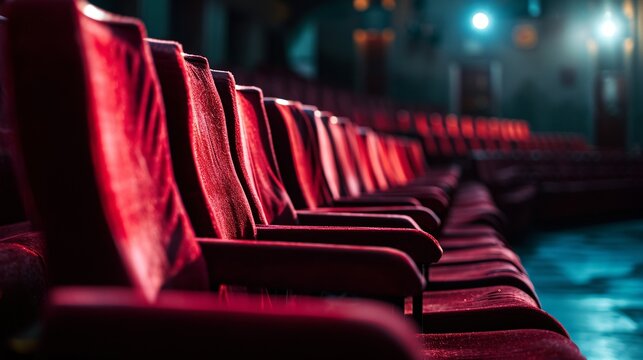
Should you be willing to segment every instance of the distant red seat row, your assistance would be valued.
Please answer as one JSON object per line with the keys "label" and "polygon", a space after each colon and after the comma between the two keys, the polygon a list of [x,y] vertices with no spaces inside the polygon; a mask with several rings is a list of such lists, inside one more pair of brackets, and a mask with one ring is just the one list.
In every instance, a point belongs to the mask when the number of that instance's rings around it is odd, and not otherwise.
{"label": "distant red seat row", "polygon": [[[10,146],[30,218],[46,242],[49,289],[44,317],[43,352],[49,356],[184,357],[377,358],[406,359],[433,358],[583,358],[560,324],[540,309],[536,295],[519,259],[502,240],[502,216],[483,184],[461,181],[457,167],[429,168],[417,141],[377,133],[300,104],[280,99],[264,99],[259,88],[236,86],[232,74],[210,70],[207,58],[184,54],[178,43],[144,39],[144,27],[137,20],[113,16],[85,3],[68,0],[25,0],[9,4],[7,36],[9,111]],[[413,323],[400,314],[412,315],[424,333],[415,334]],[[324,298],[327,294],[353,298],[343,300]],[[397,310],[374,300],[397,304]]]}
{"label": "distant red seat row", "polygon": [[252,83],[262,87],[267,93],[281,97],[319,105],[322,109],[334,112],[339,116],[351,116],[358,125],[371,127],[379,131],[415,135],[422,134],[428,154],[433,157],[439,159],[443,158],[448,159],[469,156],[471,151],[554,151],[558,152],[591,150],[590,146],[581,135],[566,133],[534,133],[525,120],[504,119],[489,117],[448,114],[421,110],[400,110],[399,106],[386,99],[350,93],[344,90],[331,88],[291,75],[279,73],[268,73],[258,74],[240,73],[241,81]]}
{"label": "distant red seat row", "polygon": [[414,113],[411,120],[404,120],[412,115],[403,115],[398,117],[399,131],[405,132],[418,133],[423,139],[427,152],[434,157],[468,156],[472,151],[497,151],[504,152],[537,150],[548,151],[585,151],[590,148],[581,136],[567,134],[536,134],[532,133],[526,121],[505,119],[465,116],[459,117],[453,114],[443,116],[437,113],[432,113],[428,117],[423,113]]}

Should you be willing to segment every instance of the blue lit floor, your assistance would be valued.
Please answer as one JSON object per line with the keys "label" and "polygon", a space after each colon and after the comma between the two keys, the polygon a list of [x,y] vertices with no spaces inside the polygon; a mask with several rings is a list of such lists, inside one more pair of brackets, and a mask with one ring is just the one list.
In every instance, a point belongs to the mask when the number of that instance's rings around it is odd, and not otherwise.
{"label": "blue lit floor", "polygon": [[523,245],[515,249],[521,256],[524,264],[536,288],[544,309],[560,321],[568,331],[587,359],[643,359],[643,220],[598,225],[571,229],[539,232],[535,234]]}

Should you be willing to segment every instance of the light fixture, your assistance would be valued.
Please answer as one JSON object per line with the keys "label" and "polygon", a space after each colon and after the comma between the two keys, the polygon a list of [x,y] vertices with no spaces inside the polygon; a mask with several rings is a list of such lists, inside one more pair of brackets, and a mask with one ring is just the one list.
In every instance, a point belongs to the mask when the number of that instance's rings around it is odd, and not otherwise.
{"label": "light fixture", "polygon": [[617,35],[619,31],[619,27],[617,23],[610,12],[607,12],[603,17],[602,21],[599,26],[599,32],[600,36],[606,39],[612,39]]}
{"label": "light fixture", "polygon": [[479,30],[483,30],[487,29],[490,24],[490,20],[488,15],[486,13],[482,12],[478,12],[473,15],[471,22],[475,29]]}
{"label": "light fixture", "polygon": [[354,0],[353,2],[353,6],[355,10],[362,12],[367,10],[369,8],[370,4],[370,0]]}

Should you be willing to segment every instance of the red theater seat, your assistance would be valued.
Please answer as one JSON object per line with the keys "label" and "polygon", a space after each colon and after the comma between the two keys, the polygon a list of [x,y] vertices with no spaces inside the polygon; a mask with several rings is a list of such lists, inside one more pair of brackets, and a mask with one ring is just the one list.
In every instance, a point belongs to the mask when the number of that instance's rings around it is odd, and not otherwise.
{"label": "red theater seat", "polygon": [[[420,265],[427,265],[431,258],[419,255],[427,252],[426,245],[422,245],[422,237],[410,238],[408,232],[380,228],[374,229],[326,228],[294,226],[267,227],[257,226],[257,235],[258,239],[278,239],[284,241],[301,241],[322,243],[376,245],[393,246],[406,252]],[[237,109],[230,107],[232,119],[226,123],[233,128],[243,129],[248,141],[262,139],[271,142],[269,133],[265,133],[266,127],[261,100],[261,92],[255,88],[245,88],[233,93],[233,79],[229,73],[213,72],[220,94],[229,93],[222,97],[224,103],[234,101],[239,105]],[[273,173],[269,158],[274,157],[264,152],[267,148],[262,146],[244,149],[245,156],[234,155],[230,158],[247,159],[264,159],[260,161],[241,165],[248,169],[248,174],[252,176],[252,185],[262,203],[267,200],[266,204],[257,212],[263,212],[268,219],[274,219],[276,215],[282,214],[282,210],[274,211],[270,209],[292,209],[292,207],[282,205],[288,201],[287,195],[280,184],[278,174]],[[151,42],[161,80],[168,99],[168,114],[175,114],[173,102],[178,101],[190,103],[186,97],[170,91],[182,87],[178,81],[184,72],[179,70],[183,66],[189,67],[193,56],[189,56],[187,65],[180,61],[180,49],[177,44],[169,43]],[[209,133],[216,138],[212,142],[226,142],[220,116],[209,117],[217,130]],[[212,94],[211,99],[219,96],[203,81],[203,77],[194,77],[195,81],[201,81],[192,85]],[[299,214],[292,213],[285,219],[297,218]],[[193,140],[207,139],[206,133]],[[546,316],[534,308],[537,317]],[[212,108],[209,112],[222,113],[223,109],[216,110]],[[476,313],[476,308],[469,308],[470,313]],[[227,160],[219,157],[219,165]],[[442,304],[440,308],[448,308],[449,304]],[[176,139],[176,135],[170,134],[170,139]],[[173,119],[178,126],[178,116]],[[206,166],[205,162],[201,161],[199,166]],[[262,131],[266,136],[257,137]],[[183,76],[184,84],[189,77]],[[180,143],[175,140],[173,148]],[[216,199],[212,199],[209,203],[213,204]],[[560,328],[554,324],[551,328]],[[235,114],[240,111],[242,116]]]}
{"label": "red theater seat", "polygon": [[[268,304],[256,298],[205,294],[213,284],[228,283],[253,286],[311,290],[310,286],[326,284],[329,291],[381,292],[389,282],[388,297],[418,286],[417,275],[409,258],[398,251],[378,248],[234,240],[196,239],[174,177],[166,121],[161,93],[142,25],[134,20],[111,16],[87,4],[70,1],[25,0],[11,3],[11,69],[16,85],[12,90],[16,100],[15,121],[20,163],[33,210],[47,236],[53,286],[46,312],[43,353],[61,358],[102,356],[124,358],[187,356],[217,356],[246,358],[269,355],[285,359],[379,357],[406,359],[475,357],[536,358],[581,358],[577,348],[565,337],[554,332],[529,330],[421,335],[425,353],[407,324],[387,308],[372,303],[273,298]],[[211,111],[218,105],[217,99],[200,92],[188,109],[199,113],[193,124],[223,136],[224,128],[213,128]],[[188,55],[190,75],[212,84],[205,60]],[[249,218],[232,229],[226,221],[211,224],[217,231],[233,233],[245,230],[253,222],[249,208],[234,212]],[[36,66],[44,55],[58,71]],[[367,278],[365,269],[379,281],[376,288]],[[42,99],[42,106],[32,107],[33,98]],[[68,92],[54,91],[65,81]],[[208,155],[204,148],[195,154]]]}

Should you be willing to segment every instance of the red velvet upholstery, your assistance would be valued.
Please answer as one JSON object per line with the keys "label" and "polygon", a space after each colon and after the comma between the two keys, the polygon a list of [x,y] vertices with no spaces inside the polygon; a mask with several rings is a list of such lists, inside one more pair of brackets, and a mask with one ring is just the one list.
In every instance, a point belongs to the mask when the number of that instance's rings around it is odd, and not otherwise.
{"label": "red velvet upholstery", "polygon": [[251,151],[248,146],[249,142],[241,122],[238,108],[234,76],[229,72],[215,71],[211,71],[213,77],[223,106],[226,122],[226,127],[228,131],[228,138],[231,154],[236,172],[242,185],[254,217],[256,223],[263,224],[269,223],[260,201],[258,188],[251,164]]}
{"label": "red velvet upholstery", "polygon": [[[416,359],[421,355],[408,327],[387,309],[359,302],[355,305],[333,302],[327,307],[316,301],[302,301],[297,308],[291,302],[266,310],[266,304],[254,299],[238,300],[220,305],[213,296],[161,291],[164,287],[204,291],[208,285],[201,245],[208,256],[220,256],[219,261],[208,262],[208,266],[219,266],[224,259],[236,259],[228,266],[239,266],[241,260],[271,260],[248,241],[208,240],[197,243],[174,180],[161,91],[153,68],[151,55],[143,40],[144,30],[138,21],[110,16],[86,4],[68,0],[25,0],[12,3],[11,69],[14,74],[19,163],[38,222],[46,232],[49,243],[54,284],[130,285],[135,290],[59,288],[50,296],[45,333],[45,350],[62,357],[99,355],[122,358],[225,355],[243,356],[273,354],[286,358],[316,357],[335,358],[378,357]],[[190,135],[217,141],[227,136],[219,105],[206,60],[187,55],[188,91],[192,100]],[[309,256],[352,264],[361,259],[377,266],[384,257],[412,278],[421,279],[406,256],[396,251],[372,248],[263,243],[277,259],[294,263],[289,268],[274,267],[290,274],[306,266],[288,254],[306,252]],[[435,339],[437,352],[456,349],[456,354],[483,353],[482,342],[492,343],[502,337],[459,334],[446,339],[430,335],[424,339]],[[215,230],[224,233],[246,230],[253,221],[248,206],[236,221],[215,223]],[[213,152],[226,155],[227,143],[190,147],[196,158],[210,160]],[[549,338],[545,351],[572,351],[574,345]],[[221,195],[214,180],[206,179],[206,196]],[[44,53],[58,72],[37,66]],[[329,281],[319,263],[315,265],[320,281]],[[43,107],[31,106],[32,98],[42,99]],[[69,92],[55,91],[65,81]],[[239,256],[246,249],[256,255]],[[350,279],[348,268],[341,274]],[[233,167],[218,170],[235,172]]]}
{"label": "red velvet upholstery", "polygon": [[[358,208],[352,206],[351,199],[343,203],[337,203],[343,207],[325,208],[318,208],[328,202],[331,192],[326,183],[326,178],[320,173],[324,171],[321,166],[315,145],[317,143],[312,125],[307,120],[299,104],[277,99],[266,99],[265,104],[273,136],[288,141],[274,141],[276,157],[283,175],[284,183],[290,194],[295,207],[337,212],[361,212],[387,214],[401,214],[410,216],[426,231],[435,233],[439,225],[439,220],[431,210],[417,207],[401,207],[395,206],[400,200],[394,198],[390,199],[358,200]],[[378,209],[369,209],[376,206]]]}
{"label": "red velvet upholstery", "polygon": [[[436,188],[432,189],[426,188],[406,192],[398,190],[394,191],[373,193],[375,189],[375,180],[373,167],[365,149],[360,150],[360,144],[364,145],[360,136],[354,133],[355,129],[350,121],[332,116],[317,116],[317,113],[309,113],[310,120],[316,117],[315,123],[320,123],[315,128],[322,153],[327,153],[326,158],[338,158],[336,164],[340,165],[336,172],[341,175],[338,180],[340,185],[335,186],[344,189],[341,195],[350,197],[349,201],[354,201],[355,197],[361,196],[361,201],[369,200],[390,203],[394,198],[402,200],[404,196],[408,196],[410,201],[420,203],[439,213],[443,213],[448,204],[448,200],[442,190]],[[322,146],[326,138],[330,139],[327,146]],[[331,163],[324,166],[324,170],[331,168]],[[342,203],[342,199],[336,199],[335,204]],[[332,176],[326,178],[330,181]]]}
{"label": "red velvet upholstery", "polygon": [[361,136],[363,137],[366,147],[366,150],[370,159],[369,163],[373,166],[373,173],[375,177],[377,183],[380,190],[384,190],[389,189],[390,185],[379,157],[379,149],[378,144],[377,135],[372,129],[366,128],[362,128],[362,132]]}
{"label": "red velvet upholstery", "polygon": [[[238,119],[246,131],[249,144],[259,144],[263,146],[250,146],[248,152],[252,155],[250,158],[261,202],[270,224],[294,224],[293,218],[298,214],[293,213],[292,207],[279,173],[276,163],[276,158],[273,148],[272,136],[264,107],[262,94],[260,89],[251,87],[237,87],[237,98],[239,113]],[[303,219],[299,217],[296,222],[303,225],[326,225],[365,226],[400,227],[400,215],[382,214],[375,215],[361,214],[349,214],[345,211],[340,214],[314,214],[308,210]],[[402,227],[417,227],[414,221],[409,218]],[[367,205],[376,204],[376,201],[361,201],[355,202],[361,205]],[[283,214],[276,217],[274,212]],[[329,221],[331,215],[335,222]],[[345,207],[348,202],[342,203]]]}
{"label": "red velvet upholstery", "polygon": [[[412,256],[418,264],[427,264],[436,260],[439,256],[439,246],[431,238],[424,235],[414,239],[409,245],[405,245],[403,231],[391,231],[390,235],[398,238],[396,243],[388,240],[382,242],[377,239],[387,234],[382,229],[377,233],[372,233],[368,236],[369,229],[347,229],[343,230],[339,228],[328,229],[309,227],[293,227],[287,229],[283,228],[279,230],[261,229],[267,235],[259,236],[258,239],[314,242],[330,244],[356,244],[386,246],[397,248]],[[230,75],[225,73],[219,73],[215,75],[220,83],[220,93],[226,93],[226,97],[230,99],[228,105],[230,113],[236,113],[236,109],[230,106],[232,99],[237,95],[232,91]],[[248,119],[248,123],[258,123],[259,119],[255,110],[245,107],[243,120]],[[213,151],[214,157],[211,161],[218,161],[219,167],[223,163],[232,164],[233,157],[224,156],[218,157],[219,152]],[[226,133],[221,131],[209,133],[215,139],[211,142],[222,143],[227,141]],[[285,102],[283,110],[286,117],[293,116],[287,122],[297,125],[295,117]],[[237,128],[237,123],[244,125],[241,121],[242,117],[233,116],[232,120],[227,123]],[[266,161],[248,169],[254,173],[256,169],[266,168]],[[217,118],[212,120],[216,128],[223,127],[221,118]],[[222,197],[215,199],[220,202],[231,202],[231,198]],[[404,209],[385,208],[380,211],[396,210],[400,213],[404,213]],[[489,284],[502,284],[502,281],[496,281],[501,278],[493,278]],[[305,159],[304,155],[312,156],[309,150],[304,149],[301,155]],[[418,246],[427,247],[429,250],[418,251],[413,248]],[[466,286],[471,282],[469,278],[459,279]],[[300,134],[301,128],[293,126],[291,128],[296,134]],[[208,167],[203,158],[197,158],[197,162],[202,160],[201,167]],[[475,278],[476,283],[486,284],[484,279]],[[246,162],[247,158],[239,155],[236,160]],[[267,196],[275,196],[271,193],[272,187],[267,187]],[[363,211],[378,212],[378,208],[368,208]],[[208,137],[202,136],[195,141],[201,140]],[[216,206],[215,202],[209,202],[210,206]],[[160,74],[164,74],[165,70],[160,69]],[[427,257],[421,253],[428,254],[434,254]],[[256,147],[255,152],[264,146]],[[256,183],[250,183],[250,186],[256,186]],[[316,173],[311,170],[308,174]],[[251,116],[253,111],[256,116]],[[193,87],[199,87],[196,83]],[[274,176],[272,180],[278,180]],[[426,220],[421,223],[427,224]],[[453,279],[448,280],[452,283]],[[232,168],[231,164],[228,168]]]}
{"label": "red velvet upholstery", "polygon": [[192,159],[202,171],[201,183],[204,189],[204,193],[208,198],[209,208],[213,222],[218,223],[217,236],[224,239],[235,238],[250,238],[254,236],[253,221],[250,207],[234,169],[229,146],[225,120],[225,116],[206,58],[190,55],[185,57],[191,87],[194,91],[192,97],[195,104],[195,113],[194,120],[198,122],[194,129],[194,147],[201,148]]}
{"label": "red velvet upholstery", "polygon": [[488,261],[504,261],[514,265],[520,270],[524,272],[525,271],[519,258],[514,252],[501,245],[497,246],[481,247],[465,249],[449,249],[435,266],[443,266],[457,264],[478,263]]}
{"label": "red velvet upholstery", "polygon": [[[78,11],[76,3],[68,2],[46,6],[38,4],[37,11],[51,11],[57,15],[49,26],[72,23],[80,28],[60,33],[53,42],[58,46],[66,45],[67,53],[56,52],[56,56],[75,59],[84,55],[94,59],[89,69],[81,66],[71,73],[87,82],[74,82],[77,97],[55,98],[66,106],[57,109],[56,115],[71,115],[66,112],[88,102],[94,111],[81,111],[67,117],[67,121],[52,126],[23,102],[26,94],[39,92],[42,88],[28,78],[24,79],[25,88],[16,88],[18,122],[16,126],[21,142],[19,151],[25,158],[26,171],[24,175],[31,187],[35,211],[39,214],[47,234],[51,254],[57,256],[52,263],[57,266],[53,284],[84,283],[111,284],[107,280],[117,283],[134,285],[150,301],[154,300],[161,288],[186,288],[192,290],[207,289],[207,278],[203,259],[177,191],[172,172],[164,109],[150,53],[142,39],[143,29],[137,21],[111,17],[86,6],[86,14]],[[328,262],[344,257],[341,247],[319,245],[267,244],[273,257],[290,258],[287,273],[295,274],[301,283],[306,280],[306,273],[296,273],[294,269],[303,269],[304,258],[293,256],[298,250],[321,254]],[[349,252],[358,258],[361,253],[372,265],[384,257],[397,262],[415,282],[414,293],[424,285],[421,275],[404,254],[388,249],[355,248]],[[72,142],[66,146],[54,146],[57,151],[41,151],[41,145],[50,137],[40,137],[30,126],[36,126],[54,134],[79,128],[88,128],[90,136],[78,134],[84,141]],[[74,189],[60,185],[59,191],[50,191],[50,184],[42,181],[49,170],[48,164],[59,156],[77,170],[60,173],[61,185],[76,180]],[[199,86],[208,85],[210,91],[215,89],[207,64],[201,58],[187,57],[196,65],[187,64],[188,75],[200,81]],[[61,215],[59,206],[50,205],[62,195],[67,196],[67,203],[87,206],[86,213],[76,210],[71,217]],[[217,108],[207,96],[217,94],[200,92],[192,108],[204,107],[198,114],[204,117]],[[43,49],[39,31],[16,31],[18,40],[29,40],[33,50]],[[85,259],[87,255],[96,256],[95,262],[103,266],[107,257],[110,266],[97,271],[93,270]],[[27,5],[14,7],[19,19],[32,16],[35,11]],[[115,244],[113,253],[97,253],[98,245]],[[364,287],[363,275],[357,278],[349,272],[343,276]],[[16,59],[29,59],[27,50],[15,49]],[[14,66],[17,78],[32,74],[19,66]],[[336,275],[328,274],[330,278],[319,284],[308,282],[307,289],[314,285],[331,284]],[[70,34],[84,33],[84,42],[76,44]],[[222,123],[209,121],[195,121],[195,125],[212,126]],[[92,251],[80,254],[69,250],[68,245]],[[114,91],[111,95],[120,100],[119,106],[110,101],[107,90]],[[138,108],[140,96],[146,96],[145,109]],[[220,127],[216,136],[226,137],[225,127]],[[390,294],[392,289],[379,286],[383,294]],[[391,282],[403,284],[391,272]],[[88,224],[76,225],[77,218],[81,218]],[[93,154],[93,163],[82,154]],[[102,22],[87,15],[99,17],[107,16]],[[63,60],[53,56],[52,60],[58,64]],[[251,249],[257,254],[261,247],[256,246]],[[88,267],[78,272],[78,264]],[[51,84],[59,83],[54,75]],[[110,60],[109,72],[104,66]],[[136,76],[130,76],[130,65]],[[94,96],[85,98],[85,91]],[[82,92],[80,83],[87,84]],[[108,73],[111,77],[96,77]],[[100,177],[94,176],[94,166]],[[34,144],[34,137],[42,141]],[[267,262],[272,258],[264,255]]]}
{"label": "red velvet upholstery", "polygon": [[375,214],[353,213],[327,213],[314,211],[301,210],[297,212],[298,218],[298,224],[302,225],[321,226],[343,226],[366,227],[371,227],[375,224],[385,228],[413,229],[422,230],[419,226],[410,216],[393,214]]}
{"label": "red velvet upholstery", "polygon": [[[32,205],[47,236],[49,252],[49,272],[53,284],[130,284],[150,300],[154,299],[162,287],[205,289],[207,284],[204,263],[174,182],[168,148],[164,108],[150,53],[143,41],[144,29],[137,20],[103,16],[89,5],[67,1],[33,1],[15,3],[10,12],[17,20],[9,22],[11,59],[9,67],[14,79],[15,116],[20,120],[14,122],[20,149],[19,158],[23,167],[25,183],[31,192]],[[23,27],[25,19],[41,19],[36,26]],[[48,68],[42,67],[42,54],[47,54]],[[59,86],[64,83],[67,91],[60,91]],[[33,99],[39,99],[39,106],[33,106]],[[52,113],[57,121],[51,121]]]}
{"label": "red velvet upholstery", "polygon": [[[319,111],[315,108],[307,105],[304,109],[308,116],[313,122],[317,143],[319,147],[320,158],[320,162],[323,169],[323,173],[332,195],[334,199],[338,199],[342,197],[342,193],[346,193],[346,189],[341,189],[341,183],[338,164],[339,159],[336,159],[335,152],[333,149],[333,143],[322,118],[332,116]],[[368,178],[366,182],[370,183]]]}
{"label": "red velvet upholstery", "polygon": [[432,290],[448,290],[481,287],[507,285],[515,287],[525,292],[538,301],[533,285],[527,275],[522,272],[512,264],[504,261],[490,261],[478,263],[432,267],[429,269],[429,278]]}
{"label": "red velvet upholstery", "polygon": [[524,360],[547,359],[572,360],[584,358],[578,349],[569,339],[551,331],[541,330],[514,330],[510,331],[498,331],[478,333],[470,333],[431,335],[421,335],[420,338],[425,347],[424,355],[426,359],[454,359],[458,360],[471,359],[489,360],[494,359],[515,359]]}
{"label": "red velvet upholstery", "polygon": [[46,287],[46,270],[44,241],[42,235],[37,232],[28,231],[22,226],[1,226],[0,231],[6,234],[0,237],[0,336],[4,336],[28,325],[36,319],[41,302],[44,298]]}
{"label": "red velvet upholstery", "polygon": [[[407,296],[420,295],[425,285],[425,281],[409,256],[397,250],[381,247],[381,242],[373,241],[377,247],[346,245],[328,245],[309,243],[297,242],[296,235],[302,238],[308,234],[302,231],[298,234],[284,231],[279,241],[256,241],[201,239],[200,243],[213,281],[226,284],[276,289],[288,289],[313,293],[326,292],[337,292],[363,296],[402,298]],[[328,233],[323,236],[316,239],[328,239]]]}
{"label": "red velvet upholstery", "polygon": [[461,238],[455,237],[449,237],[441,236],[440,242],[444,249],[452,250],[463,249],[470,249],[482,247],[500,247],[505,245],[504,241],[497,236],[495,232],[491,232],[486,235],[479,235],[475,237],[466,236]]}
{"label": "red velvet upholstery", "polygon": [[[456,265],[448,268],[456,270],[447,274],[437,270],[438,277],[437,281],[440,288],[451,288],[506,284],[516,286],[528,292],[536,298],[532,285],[519,269],[511,265],[511,260],[516,260],[506,254],[502,255],[487,251],[479,250],[468,255],[479,255],[484,264],[480,264],[480,272],[475,272],[474,265],[466,267],[472,257],[462,261],[463,265]],[[308,129],[301,130],[307,123],[297,122],[296,116],[286,110],[289,106],[295,114],[299,112],[297,103],[291,103],[273,99],[268,101],[266,106],[273,109],[272,114],[269,110],[270,122],[273,130],[281,131],[282,136],[290,139],[291,143],[282,150],[282,155],[292,151],[292,156],[288,159],[280,159],[280,155],[276,157],[289,166],[293,167],[293,172],[307,169],[308,159],[314,159],[314,152],[302,146],[308,142],[303,139],[310,139]],[[379,138],[379,150],[383,155],[381,159],[391,167],[389,181],[395,181],[402,186],[410,181],[402,176],[403,169],[398,157],[395,143],[393,138]],[[292,181],[297,181],[302,185],[309,184],[304,176]],[[490,268],[497,268],[499,272],[506,271],[512,272],[501,275],[494,274]],[[457,270],[464,267],[467,271],[460,278]],[[343,138],[342,129],[338,127],[338,138]],[[341,141],[345,145],[344,152],[350,151],[346,141]],[[313,171],[308,171],[311,179]],[[507,262],[493,261],[499,259]],[[392,179],[394,175],[399,179]],[[331,141],[334,139],[331,132]],[[431,281],[437,280],[432,277]]]}
{"label": "red velvet upholstery", "polygon": [[258,298],[245,296],[223,297],[214,295],[165,292],[152,307],[124,289],[90,289],[66,288],[55,290],[48,310],[51,330],[44,344],[54,354],[66,358],[72,355],[79,357],[95,357],[97,353],[108,358],[121,358],[136,359],[153,357],[164,358],[222,358],[336,359],[377,358],[416,360],[422,359],[421,349],[409,324],[394,314],[394,310],[381,304],[363,301],[299,299],[295,302],[279,298],[268,302]]}
{"label": "red velvet upholstery", "polygon": [[[464,290],[428,291],[424,293],[423,309],[424,317],[424,332],[431,333],[443,333],[516,329],[540,329],[554,331],[566,337],[569,336],[561,324],[547,313],[538,308],[537,302],[530,296],[524,292],[513,287],[505,286],[495,286],[493,287],[482,287]],[[411,301],[407,301],[405,309],[407,316],[411,315]]]}
{"label": "red velvet upholstery", "polygon": [[[360,131],[357,126],[347,121],[344,125],[348,143],[350,146],[357,162],[359,164],[358,169],[361,175],[363,190],[366,193],[370,193],[375,192],[378,188],[377,180],[376,179],[374,169],[369,157],[367,148],[363,137],[361,136]],[[385,187],[382,187],[378,190],[385,190]]]}
{"label": "red velvet upholstery", "polygon": [[[287,240],[296,241],[352,244],[361,243],[365,245],[377,245],[381,246],[387,244],[378,243],[373,236],[355,236],[357,230],[353,230],[353,235],[342,237],[340,231],[324,232],[324,229],[318,229],[309,227],[305,229],[299,228],[292,228],[288,231],[280,232],[274,231],[270,237],[259,237],[259,239],[280,240]],[[320,179],[313,167],[309,168],[306,164],[311,164],[316,158],[312,149],[301,146],[303,142],[301,131],[309,131],[305,128],[301,130],[300,126],[305,126],[305,122],[297,121],[296,116],[302,115],[296,107],[289,103],[282,103],[273,100],[274,107],[280,109],[281,114],[277,121],[281,120],[283,126],[282,131],[286,131],[289,137],[294,136],[296,147],[300,149],[299,156],[293,156],[293,159],[299,159],[298,163],[303,165],[294,170],[299,171],[309,169],[303,174],[308,174],[309,178]],[[501,284],[507,281],[511,284],[517,283],[522,286],[521,282],[509,276],[501,277],[492,277],[488,280],[484,277],[489,274],[476,274],[471,281],[472,274],[467,273],[465,278],[459,279],[455,273],[446,281],[441,282],[439,286],[448,286],[453,283],[461,284],[468,287],[471,283],[485,285],[489,280],[491,284]],[[234,117],[228,123],[236,128],[240,118],[235,115],[236,109],[231,106],[233,99],[236,95],[232,90],[231,77],[224,73],[214,73],[220,84],[220,93],[227,93],[229,113]],[[432,256],[429,262],[424,258],[416,256],[417,252],[408,247],[401,247],[420,264],[425,264],[438,259]],[[215,158],[209,161],[218,161],[219,166],[223,163],[232,164],[233,157],[223,156],[217,158],[217,154],[225,154],[225,152],[211,151]],[[224,144],[227,140],[226,133],[219,130],[219,132],[213,131],[208,135],[216,137],[213,142]],[[209,202],[210,206],[216,206],[214,200],[234,204],[235,202],[226,197],[220,197]],[[221,118],[217,118],[212,121],[217,130],[224,126]],[[208,168],[208,162],[201,158],[197,158],[202,168]],[[319,189],[311,181],[305,183],[314,185],[308,187],[310,194],[315,193],[314,189]],[[238,161],[247,162],[247,151],[245,155],[238,156]],[[416,239],[417,244],[426,244],[428,240],[424,239]],[[395,236],[403,237],[402,231],[398,231]],[[400,249],[402,238],[400,240],[396,247]],[[193,87],[199,87],[199,83],[192,83]],[[218,93],[212,92],[211,97],[216,97]],[[208,180],[216,183],[214,176]],[[316,196],[311,195],[308,199],[317,199]],[[254,179],[248,179],[250,186],[253,186],[250,182]],[[438,247],[433,242],[432,247]],[[526,284],[523,288],[530,288]],[[210,87],[201,85],[206,89]],[[411,241],[409,237],[404,240]],[[255,167],[248,170],[254,171]],[[376,209],[368,209],[373,212]],[[232,168],[231,164],[227,168]]]}
{"label": "red velvet upholstery", "polygon": [[256,186],[259,194],[260,202],[267,220],[266,224],[294,224],[296,220],[296,214],[289,196],[282,182],[276,158],[274,154],[272,137],[263,105],[263,94],[259,88],[249,87],[237,87],[237,100],[239,111],[239,120],[245,132],[249,146],[250,158]]}
{"label": "red velvet upholstery", "polygon": [[285,185],[289,192],[296,208],[305,209],[315,209],[331,202],[331,193],[325,185],[325,180],[321,166],[314,151],[312,130],[303,121],[297,121],[296,116],[304,116],[298,104],[279,99],[267,98],[264,101],[270,127],[273,135],[276,156]]}
{"label": "red velvet upholstery", "polygon": [[374,204],[371,206],[349,207],[342,207],[320,208],[315,210],[321,212],[341,213],[350,212],[374,214],[397,214],[411,217],[423,230],[431,234],[437,234],[440,227],[440,221],[436,214],[430,210],[420,206],[376,206],[379,204]]}
{"label": "red velvet upholstery", "polygon": [[[173,116],[168,118],[173,161],[183,170],[176,173],[181,194],[185,194],[190,218],[197,224],[196,231],[201,236],[215,236],[228,239],[243,238],[252,238],[254,234],[254,225],[250,208],[231,161],[231,154],[226,142],[222,144],[218,139],[227,139],[228,135],[225,126],[225,116],[206,58],[185,55],[186,61],[180,55],[180,45],[175,43],[150,41],[168,108]],[[218,161],[226,158],[230,161]],[[188,111],[184,111],[188,103]]]}
{"label": "red velvet upholstery", "polygon": [[338,160],[339,169],[341,170],[341,175],[342,183],[344,186],[343,196],[352,197],[358,197],[361,193],[361,184],[362,180],[360,180],[358,167],[353,156],[351,156],[351,149],[344,130],[340,124],[340,119],[336,117],[332,116],[324,119],[324,124],[327,128],[334,146],[334,151]]}
{"label": "red velvet upholstery", "polygon": [[377,246],[393,248],[400,250],[409,255],[418,265],[426,265],[436,262],[442,256],[442,251],[437,241],[421,230],[411,229],[393,229],[377,227],[363,228],[357,228],[333,226],[312,227],[290,226],[267,226],[258,228],[257,239],[301,242],[303,238],[308,242],[317,243]]}
{"label": "red velvet upholstery", "polygon": [[[189,193],[198,192],[201,188],[212,190],[200,192],[206,199],[205,204],[214,224],[216,236],[225,239],[235,238],[244,239],[255,239],[254,223],[249,210],[250,206],[244,197],[243,190],[236,177],[230,148],[226,146],[229,140],[223,113],[223,108],[218,101],[218,95],[213,78],[207,66],[207,59],[190,55],[184,55],[186,62],[179,59],[180,48],[176,43],[150,41],[159,71],[160,78],[166,94],[168,110],[181,113],[174,108],[182,109],[180,101],[192,104],[193,111],[171,119],[171,123],[177,126],[193,123],[192,130],[199,136],[192,136],[189,143],[183,142],[183,148],[191,145],[191,149],[200,149],[193,157],[181,160],[196,162],[196,169],[201,171],[197,188],[181,188],[182,192]],[[294,227],[288,240],[302,242],[319,235],[333,240],[325,243],[352,244],[357,232],[343,233],[338,229],[331,233],[323,231],[327,228],[306,227],[304,232]],[[236,91],[232,85],[229,73],[214,73],[220,85],[221,93],[225,93],[230,114],[235,114],[238,110],[230,105],[236,102]],[[441,251],[435,240],[421,231],[420,236],[413,239],[432,247],[437,256],[432,257],[432,261],[437,261]],[[249,151],[241,155],[237,154],[237,160],[245,163],[238,166],[248,169],[248,176],[255,174],[253,169],[247,165]],[[177,88],[182,88],[176,84],[184,83],[189,90],[190,101],[179,93],[175,95],[171,92]],[[227,123],[241,129],[240,117],[235,116]],[[247,184],[251,189],[256,190],[256,183],[253,178]],[[173,151],[178,150],[181,143],[177,141],[172,147]],[[368,237],[364,232],[361,240],[366,246]],[[252,228],[252,232],[244,230],[245,224]],[[403,235],[405,230],[400,229],[398,234]],[[204,217],[204,214],[194,214],[198,217]],[[279,240],[279,237],[273,237],[269,240]],[[264,208],[259,208],[257,212],[262,213]],[[280,201],[287,201],[287,196]],[[182,69],[187,69],[186,75]],[[192,184],[187,181],[183,184]],[[394,232],[389,235],[395,236]]]}

